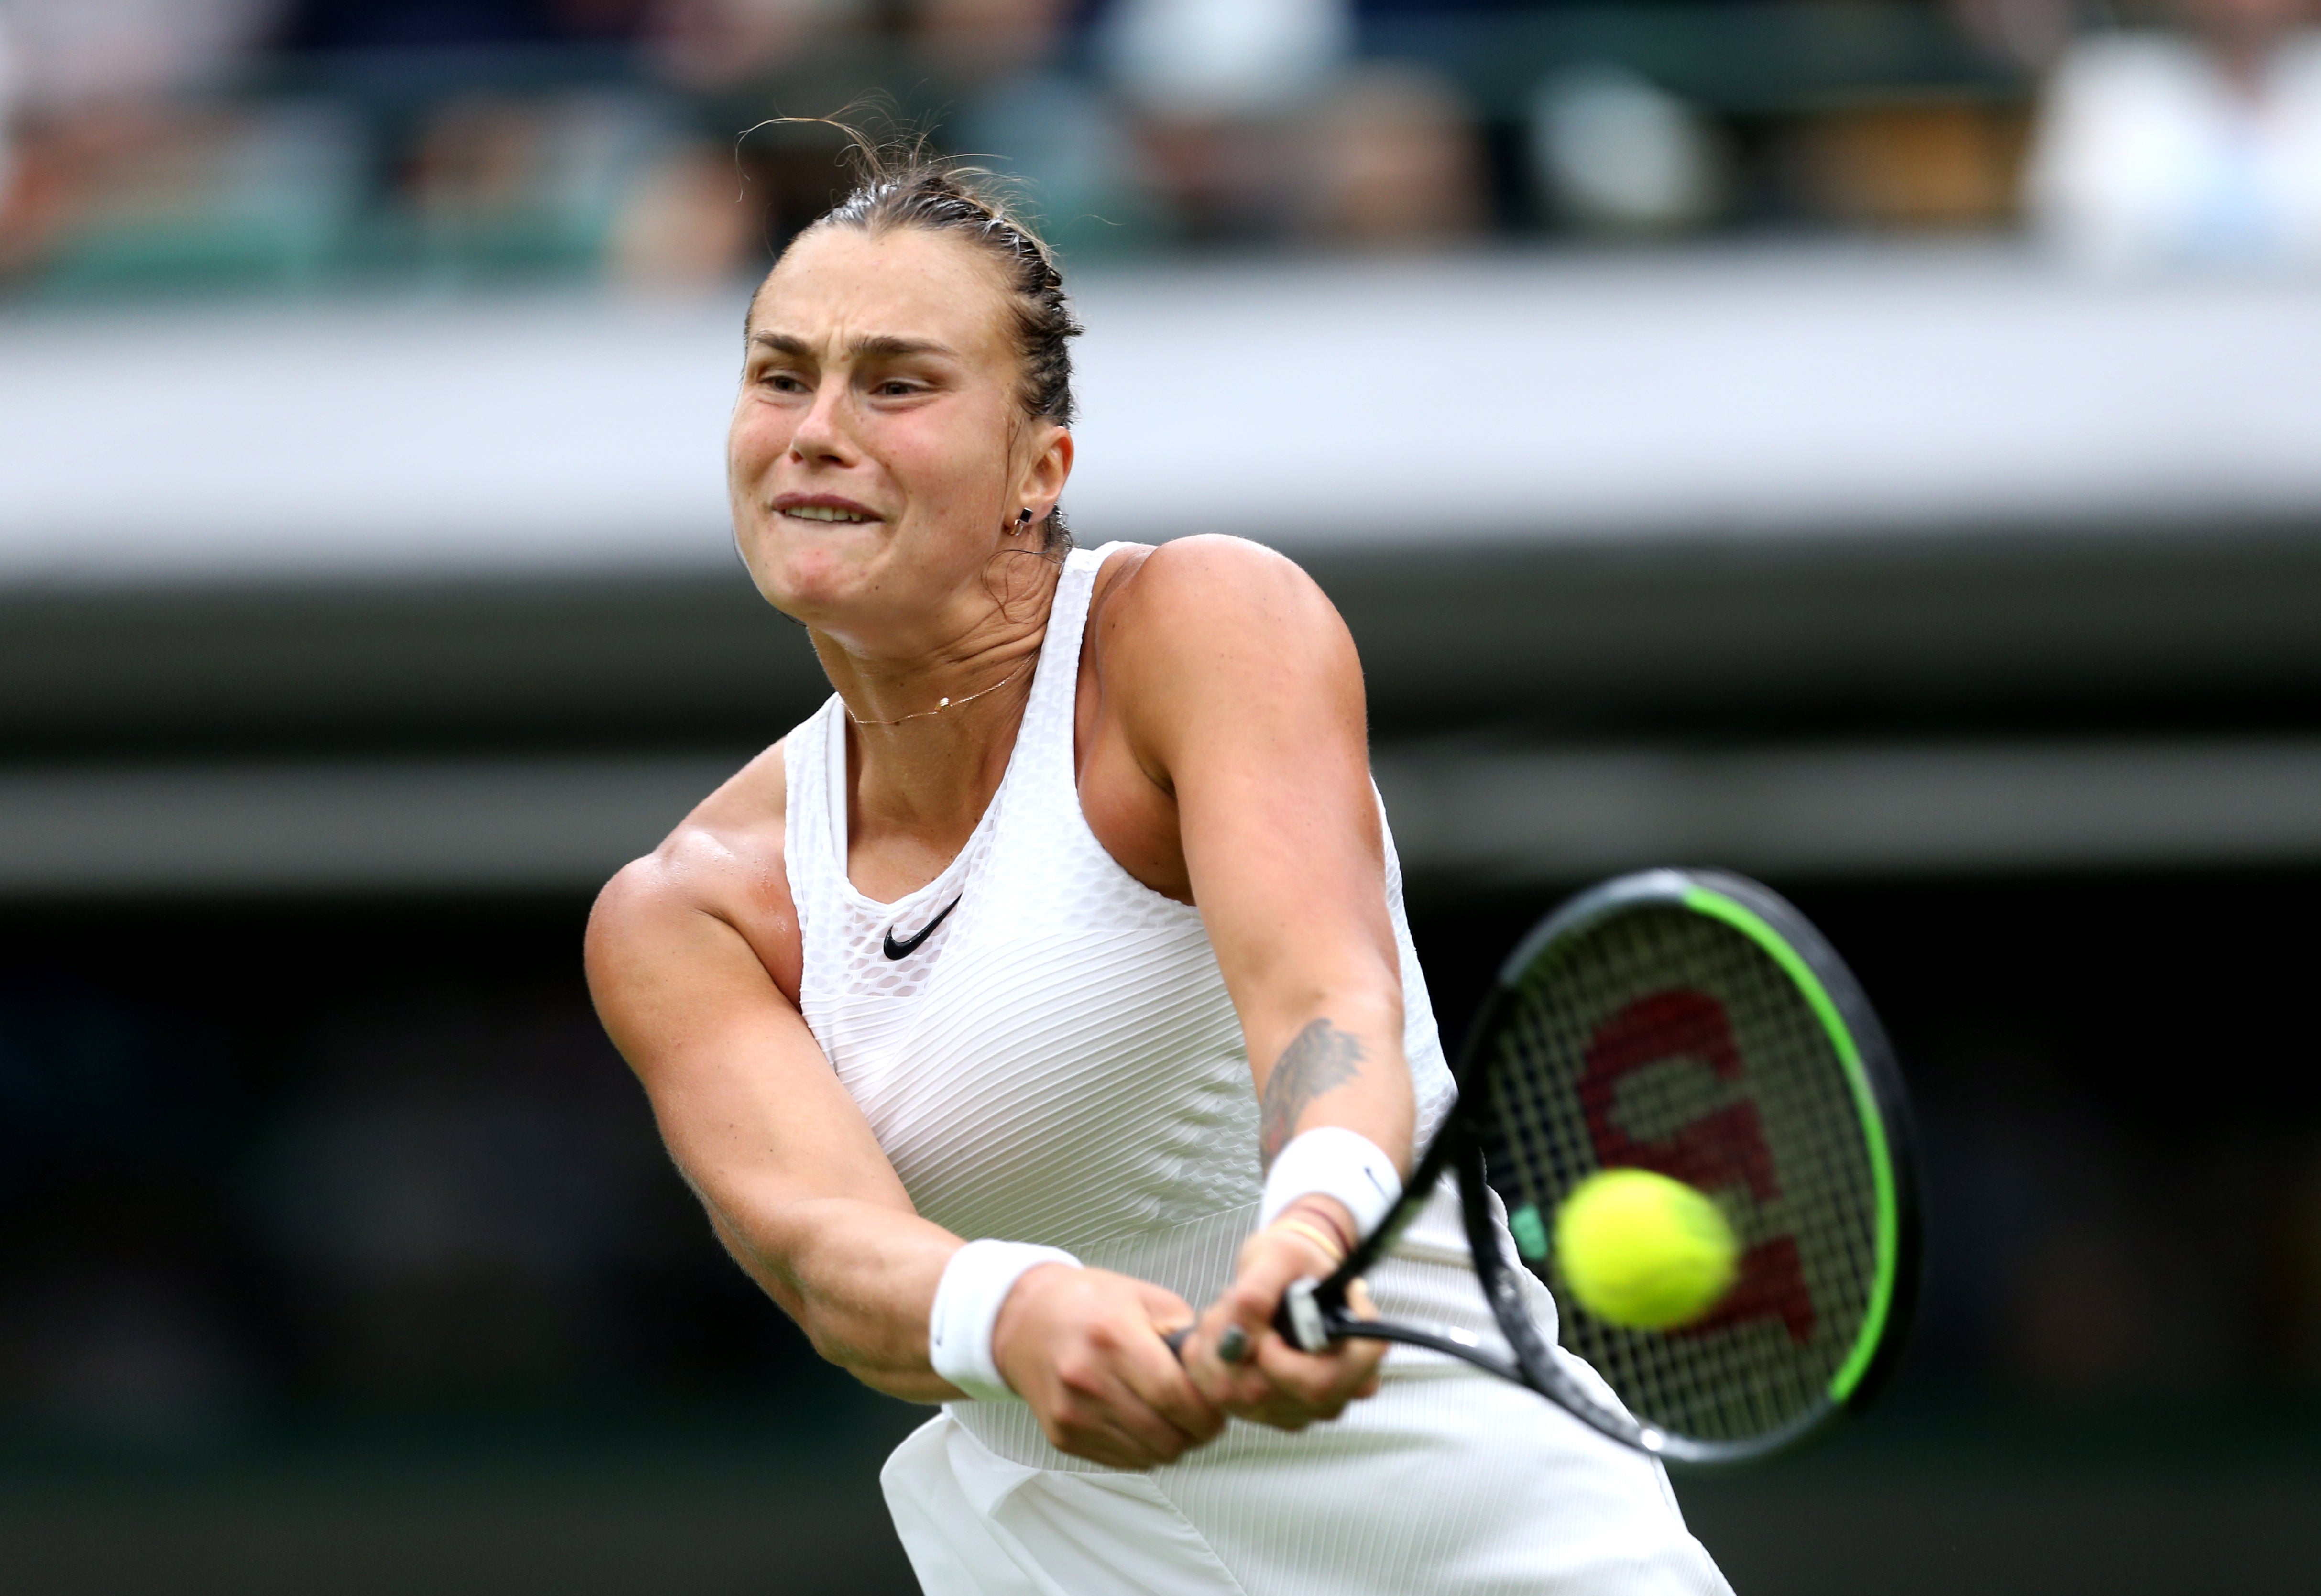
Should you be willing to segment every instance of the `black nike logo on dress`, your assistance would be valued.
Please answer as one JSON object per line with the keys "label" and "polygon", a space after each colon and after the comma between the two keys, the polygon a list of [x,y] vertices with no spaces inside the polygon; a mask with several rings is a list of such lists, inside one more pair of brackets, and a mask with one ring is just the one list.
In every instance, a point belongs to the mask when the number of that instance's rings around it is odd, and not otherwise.
{"label": "black nike logo on dress", "polygon": [[883,950],[886,959],[897,962],[914,953],[958,906],[961,898],[956,898],[921,929],[906,940],[897,942],[890,926],[884,935]]}

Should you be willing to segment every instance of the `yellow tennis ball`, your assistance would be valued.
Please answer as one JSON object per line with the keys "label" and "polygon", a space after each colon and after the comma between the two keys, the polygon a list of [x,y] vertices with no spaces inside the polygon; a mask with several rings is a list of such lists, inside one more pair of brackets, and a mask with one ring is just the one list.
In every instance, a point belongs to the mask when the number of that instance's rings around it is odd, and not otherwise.
{"label": "yellow tennis ball", "polygon": [[1663,1330],[1679,1327],[1707,1314],[1733,1285],[1741,1249],[1730,1225],[1713,1199],[1689,1185],[1646,1169],[1622,1168],[1599,1171],[1571,1189],[1555,1217],[1554,1248],[1560,1274],[1579,1304],[1605,1321],[1632,1328]]}

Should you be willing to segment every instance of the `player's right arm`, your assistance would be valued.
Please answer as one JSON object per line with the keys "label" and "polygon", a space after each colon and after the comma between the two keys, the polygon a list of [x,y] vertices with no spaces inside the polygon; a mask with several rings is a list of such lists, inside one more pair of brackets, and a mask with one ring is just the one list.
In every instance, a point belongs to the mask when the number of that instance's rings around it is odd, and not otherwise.
{"label": "player's right arm", "polygon": [[[587,928],[587,965],[592,995],[608,1034],[647,1090],[664,1142],[733,1259],[805,1329],[820,1354],[877,1389],[911,1401],[946,1401],[961,1394],[928,1365],[928,1321],[938,1281],[962,1239],[920,1217],[863,1116],[822,1054],[795,1001],[800,953],[777,825],[769,834],[761,816],[781,813],[778,752],[736,779],[749,801],[715,795],[656,852],[625,867],[601,893]],[[993,1335],[995,1357],[1060,1448],[1112,1466],[1143,1467],[1170,1460],[1216,1432],[1223,1418],[1194,1391],[1151,1328],[1191,1320],[1191,1310],[1170,1292],[1106,1272],[1048,1265],[1028,1272],[1009,1295]]]}

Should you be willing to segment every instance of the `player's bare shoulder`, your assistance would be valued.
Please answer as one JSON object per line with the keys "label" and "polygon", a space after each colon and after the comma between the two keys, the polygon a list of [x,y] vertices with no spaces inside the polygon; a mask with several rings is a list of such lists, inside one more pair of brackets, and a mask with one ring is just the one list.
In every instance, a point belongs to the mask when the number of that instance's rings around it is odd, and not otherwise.
{"label": "player's bare shoulder", "polygon": [[1188,774],[1264,767],[1267,780],[1292,780],[1309,762],[1305,754],[1285,755],[1316,735],[1332,737],[1359,762],[1366,747],[1361,677],[1351,638],[1326,596],[1294,562],[1263,546],[1232,537],[1198,536],[1123,552],[1107,564],[1091,604],[1091,639],[1083,654],[1079,734],[1081,807],[1085,819],[1115,862],[1152,890],[1187,904],[1196,900],[1179,806]]}
{"label": "player's bare shoulder", "polygon": [[1311,577],[1288,557],[1255,543],[1225,535],[1206,534],[1180,539],[1125,557],[1121,576],[1098,596],[1095,645],[1108,684],[1137,697],[1177,698],[1177,689],[1206,677],[1251,685],[1253,673],[1276,683],[1289,676],[1342,683],[1360,696],[1360,670],[1350,634],[1331,601]]}
{"label": "player's bare shoulder", "polygon": [[801,959],[796,915],[788,887],[785,852],[786,771],[780,742],[757,756],[705,798],[652,852],[624,865],[601,890],[588,922],[587,959],[592,987],[642,973],[648,980],[657,961],[684,947],[689,926],[702,917],[727,924],[749,944],[785,996],[796,1003]]}

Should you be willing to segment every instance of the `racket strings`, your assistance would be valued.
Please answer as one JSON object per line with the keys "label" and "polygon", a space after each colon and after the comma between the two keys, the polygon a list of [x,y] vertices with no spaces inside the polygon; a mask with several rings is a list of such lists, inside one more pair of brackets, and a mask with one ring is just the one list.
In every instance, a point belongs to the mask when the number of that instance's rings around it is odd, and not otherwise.
{"label": "racket strings", "polygon": [[1642,907],[1598,923],[1571,944],[1554,946],[1525,973],[1510,1006],[1492,1071],[1497,1145],[1488,1149],[1493,1178],[1511,1205],[1551,1217],[1570,1188],[1601,1166],[1652,1167],[1711,1192],[1732,1220],[1745,1254],[1741,1281],[1702,1323],[1664,1333],[1627,1330],[1596,1318],[1560,1290],[1561,1343],[1600,1372],[1640,1419],[1704,1440],[1743,1439],[1778,1429],[1820,1407],[1861,1330],[1878,1276],[1876,1181],[1843,1061],[1811,1003],[1771,956],[1732,927],[1672,905]]}

